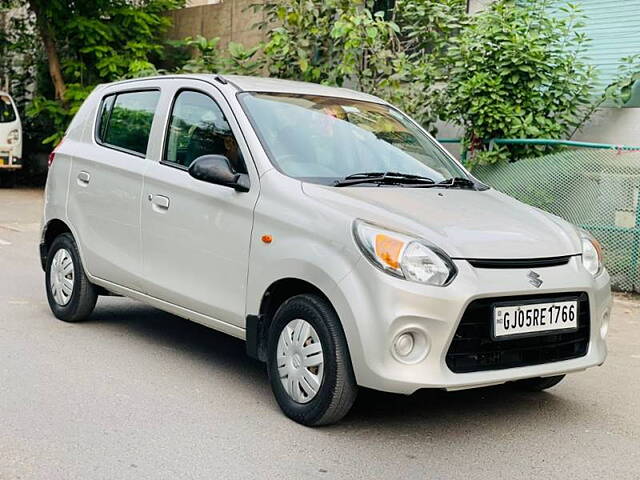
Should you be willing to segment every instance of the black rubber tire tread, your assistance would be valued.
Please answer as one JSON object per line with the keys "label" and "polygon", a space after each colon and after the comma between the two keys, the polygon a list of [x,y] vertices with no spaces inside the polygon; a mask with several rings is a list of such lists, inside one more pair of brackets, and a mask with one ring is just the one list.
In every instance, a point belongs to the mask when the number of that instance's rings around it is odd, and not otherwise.
{"label": "black rubber tire tread", "polygon": [[[357,396],[357,387],[345,336],[336,312],[326,299],[316,294],[301,294],[286,300],[278,309],[270,326],[268,337],[268,349],[267,368],[273,392],[280,407],[287,416],[298,423],[308,426],[328,425],[339,421],[349,412]],[[322,344],[324,359],[324,373],[321,387],[315,398],[304,405],[292,400],[283,388],[278,373],[276,355],[277,344],[281,330],[292,320],[300,317],[312,324],[318,335]]]}
{"label": "black rubber tire tread", "polygon": [[[54,239],[48,252],[45,273],[45,286],[48,302],[51,309],[56,318],[66,322],[78,322],[86,320],[93,310],[96,304],[97,298],[97,288],[91,284],[85,274],[76,243],[73,237],[70,233],[63,233]],[[69,251],[72,257],[74,265],[74,285],[70,300],[66,305],[62,306],[57,304],[52,295],[49,282],[51,264],[56,252],[59,248],[64,248]]]}
{"label": "black rubber tire tread", "polygon": [[514,385],[519,389],[527,391],[536,392],[542,391],[550,388],[556,385],[565,378],[565,375],[556,375],[558,376],[544,377],[539,377],[520,380],[514,382]]}

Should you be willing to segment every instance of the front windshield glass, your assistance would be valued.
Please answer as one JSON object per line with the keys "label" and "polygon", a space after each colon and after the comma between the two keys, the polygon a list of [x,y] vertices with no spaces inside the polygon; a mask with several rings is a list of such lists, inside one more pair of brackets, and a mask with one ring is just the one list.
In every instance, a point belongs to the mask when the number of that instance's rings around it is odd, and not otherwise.
{"label": "front windshield glass", "polygon": [[0,95],[0,123],[5,123],[12,122],[16,120],[16,116],[14,108],[10,97],[4,95]]}
{"label": "front windshield glass", "polygon": [[271,160],[280,171],[289,176],[302,180],[330,185],[350,175],[374,172],[392,172],[427,177],[437,182],[454,177],[467,177],[466,173],[441,150],[439,146],[420,130],[408,119],[393,108],[375,103],[323,96],[263,93],[241,93],[239,97]]}

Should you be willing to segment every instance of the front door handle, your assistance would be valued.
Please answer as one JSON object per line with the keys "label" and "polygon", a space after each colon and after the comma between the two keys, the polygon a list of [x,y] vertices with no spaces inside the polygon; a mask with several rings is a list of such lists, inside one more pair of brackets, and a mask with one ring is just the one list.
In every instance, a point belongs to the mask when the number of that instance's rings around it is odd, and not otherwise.
{"label": "front door handle", "polygon": [[80,171],[77,177],[79,185],[85,186],[89,184],[90,180],[91,177],[89,173],[85,171]]}
{"label": "front door handle", "polygon": [[170,199],[164,195],[154,194],[148,194],[148,198],[152,203],[155,208],[162,210],[167,210],[170,205]]}

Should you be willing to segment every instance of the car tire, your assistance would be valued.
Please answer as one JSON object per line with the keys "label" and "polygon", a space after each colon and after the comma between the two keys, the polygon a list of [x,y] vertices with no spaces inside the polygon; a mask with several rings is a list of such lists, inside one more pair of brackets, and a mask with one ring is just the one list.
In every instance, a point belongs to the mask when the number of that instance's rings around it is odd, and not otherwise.
{"label": "car tire", "polygon": [[556,385],[565,378],[565,375],[556,375],[558,376],[544,377],[539,377],[520,380],[514,382],[514,385],[518,388],[522,390],[534,392],[542,391],[550,388]]}
{"label": "car tire", "polygon": [[[335,423],[344,417],[353,405],[357,395],[357,388],[346,341],[338,316],[328,301],[319,295],[311,294],[302,294],[286,300],[278,309],[269,328],[267,368],[272,389],[278,404],[286,416],[299,423],[308,426],[317,426]],[[319,347],[311,344],[319,343]]]}
{"label": "car tire", "polygon": [[86,320],[93,310],[97,300],[97,289],[86,277],[75,240],[70,233],[64,233],[55,238],[48,252],[45,273],[45,281],[48,303],[53,313],[57,318],[66,322],[77,322]]}

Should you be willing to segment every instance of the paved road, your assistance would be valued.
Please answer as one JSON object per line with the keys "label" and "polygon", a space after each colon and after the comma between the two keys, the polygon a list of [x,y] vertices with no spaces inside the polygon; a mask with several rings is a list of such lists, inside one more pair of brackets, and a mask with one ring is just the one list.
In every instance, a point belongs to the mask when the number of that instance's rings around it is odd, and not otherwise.
{"label": "paved road", "polygon": [[270,393],[263,366],[247,358],[240,341],[135,302],[118,298],[101,298],[90,322],[72,326],[55,320],[47,308],[36,251],[42,192],[37,190],[0,190],[0,479],[204,479],[373,478],[396,479],[597,478],[640,479],[640,301],[617,296],[610,334],[610,355],[605,366],[574,375],[546,394],[524,394],[502,387],[452,393],[423,392],[407,397],[363,391],[350,415],[339,425],[315,430],[296,425],[281,415]]}

